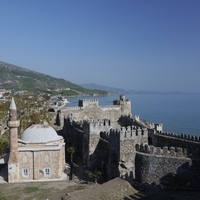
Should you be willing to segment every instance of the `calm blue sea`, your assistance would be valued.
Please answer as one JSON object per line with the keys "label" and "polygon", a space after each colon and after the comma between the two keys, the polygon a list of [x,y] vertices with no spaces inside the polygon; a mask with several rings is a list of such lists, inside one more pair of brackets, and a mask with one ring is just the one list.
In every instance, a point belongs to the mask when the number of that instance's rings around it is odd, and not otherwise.
{"label": "calm blue sea", "polygon": [[[132,106],[132,112],[133,116],[135,115],[139,115],[141,119],[146,120],[150,122],[163,123],[163,130],[169,132],[173,132],[179,134],[183,133],[195,135],[200,136],[200,94],[131,94],[127,94],[125,98],[131,100]],[[113,100],[120,98],[117,96],[109,96],[107,97],[85,97],[67,98],[71,103],[67,106],[78,106],[78,99],[90,98],[91,99],[99,99],[99,105],[112,105]]]}

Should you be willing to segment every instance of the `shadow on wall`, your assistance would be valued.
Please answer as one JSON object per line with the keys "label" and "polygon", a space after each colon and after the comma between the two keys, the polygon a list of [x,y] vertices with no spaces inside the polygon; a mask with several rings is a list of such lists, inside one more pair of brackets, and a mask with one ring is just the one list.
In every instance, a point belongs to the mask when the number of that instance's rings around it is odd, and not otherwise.
{"label": "shadow on wall", "polygon": [[127,172],[123,178],[124,179],[130,183],[133,183],[134,178],[134,174],[133,171],[128,172],[130,173]]}
{"label": "shadow on wall", "polygon": [[160,184],[162,185],[163,189],[174,190],[196,190],[200,191],[200,160],[193,160],[191,165],[187,162],[186,162],[179,167],[177,169],[176,174],[172,173],[169,173],[164,176],[160,179]]}
{"label": "shadow on wall", "polygon": [[119,159],[117,157],[116,153],[112,153],[110,157],[110,161],[109,163],[111,170],[109,170],[109,179],[113,179],[117,177],[119,177],[119,167],[118,169],[119,163]]}
{"label": "shadow on wall", "polygon": [[87,182],[93,182],[93,179],[89,177],[87,173],[86,174],[87,169],[89,171],[96,169],[101,172],[101,175],[98,182],[102,183],[107,181],[107,174],[108,158],[109,152],[108,147],[108,143],[103,140],[99,139],[98,143],[93,153],[93,154],[90,155],[89,160],[90,167],[83,165],[82,161],[82,156],[75,155],[74,157],[74,161],[77,165],[76,167],[75,165],[74,172],[75,176],[77,176],[79,180]]}
{"label": "shadow on wall", "polygon": [[6,164],[0,164],[0,180],[2,177],[3,180],[7,182],[8,180],[8,165]]}
{"label": "shadow on wall", "polygon": [[138,192],[128,196],[123,199],[124,200],[161,200],[159,199],[166,200],[172,199],[177,200],[189,200],[187,199],[193,200],[200,199],[200,174],[199,176],[200,168],[200,161],[195,159],[192,163],[186,162],[177,168],[176,173],[169,173],[164,176],[160,179],[160,185],[157,185],[153,183],[142,183],[134,182],[132,185]]}
{"label": "shadow on wall", "polygon": [[101,170],[102,176],[106,181],[109,180],[119,177],[119,156],[120,148],[119,143],[120,135],[117,133],[112,133],[108,134],[104,132],[100,132],[100,137],[97,145],[93,153],[93,154],[90,155],[90,167],[96,169],[94,168]]}
{"label": "shadow on wall", "polygon": [[[93,168],[99,168],[99,167],[104,165],[104,167],[103,167],[104,169],[106,164],[106,166],[108,165],[108,161],[109,149],[108,138],[106,138],[102,139],[102,136],[99,140],[97,145],[93,153],[93,154],[90,155],[90,166]],[[101,137],[103,134],[104,133],[100,133]]]}
{"label": "shadow on wall", "polygon": [[62,112],[58,111],[57,112],[55,123],[54,125],[60,126],[61,125],[60,118],[60,113]]}
{"label": "shadow on wall", "polygon": [[192,159],[181,157],[160,156],[156,155],[150,155],[138,152],[137,151],[135,162],[135,176],[137,181],[141,183],[149,183],[149,184],[153,183],[159,185],[165,189],[174,190],[172,189],[179,190],[183,189],[194,190],[200,190],[200,159]]}

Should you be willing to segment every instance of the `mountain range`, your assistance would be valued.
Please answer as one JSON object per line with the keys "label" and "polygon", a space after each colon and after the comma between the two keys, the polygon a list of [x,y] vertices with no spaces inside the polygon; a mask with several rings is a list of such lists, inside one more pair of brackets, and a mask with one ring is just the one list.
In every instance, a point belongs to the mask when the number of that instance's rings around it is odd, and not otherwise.
{"label": "mountain range", "polygon": [[182,93],[178,91],[166,92],[155,91],[143,90],[136,90],[130,89],[132,90],[127,90],[120,88],[111,87],[99,85],[94,83],[87,83],[85,84],[80,84],[82,87],[90,89],[94,89],[103,90],[116,94],[178,94]]}
{"label": "mountain range", "polygon": [[80,84],[82,87],[90,89],[95,89],[102,90],[116,94],[120,94],[127,93],[127,90],[119,88],[104,86],[93,83],[87,83],[85,84]]}
{"label": "mountain range", "polygon": [[91,95],[95,94],[104,95],[108,94],[108,92],[96,89],[88,89],[81,86],[65,80],[63,79],[57,78],[44,74],[40,73],[24,68],[15,65],[0,61],[0,89],[12,90],[17,91],[23,91],[21,90],[36,92],[43,92],[52,94],[56,94],[60,93],[64,95]]}
{"label": "mountain range", "polygon": [[[0,89],[4,89],[16,91],[23,91],[21,90],[36,92],[43,92],[53,94],[59,94],[71,96],[82,95],[101,95],[124,94],[165,94],[165,92],[152,91],[140,90],[127,90],[120,88],[111,87],[99,85],[94,83],[80,84],[76,84],[66,80],[60,78],[56,78],[45,74],[40,73],[24,68],[15,65],[0,61]],[[182,92],[174,91],[176,92],[168,92],[171,94],[178,94]]]}

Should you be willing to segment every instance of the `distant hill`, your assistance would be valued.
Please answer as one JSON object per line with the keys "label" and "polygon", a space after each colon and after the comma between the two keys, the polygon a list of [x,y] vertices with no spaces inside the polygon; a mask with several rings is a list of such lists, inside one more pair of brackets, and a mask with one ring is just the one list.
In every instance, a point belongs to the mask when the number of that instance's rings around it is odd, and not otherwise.
{"label": "distant hill", "polygon": [[105,91],[92,89],[88,89],[60,78],[55,78],[51,76],[30,70],[11,64],[0,61],[0,89],[4,89],[18,91],[24,90],[28,91],[37,92],[45,92],[53,94],[60,93],[64,94],[65,95],[88,95],[99,94],[104,95],[108,93]]}
{"label": "distant hill", "polygon": [[93,83],[89,83],[85,84],[80,84],[82,87],[90,89],[94,89],[103,90],[109,92],[115,93],[116,94],[120,94],[127,93],[127,91],[123,89],[112,87],[104,86]]}
{"label": "distant hill", "polygon": [[141,90],[136,90],[130,89],[132,90],[126,90],[124,89],[111,87],[99,85],[94,83],[88,83],[86,84],[79,84],[83,87],[90,89],[94,89],[105,90],[105,91],[110,92],[117,94],[180,94],[182,93],[178,91],[166,92],[155,91]]}

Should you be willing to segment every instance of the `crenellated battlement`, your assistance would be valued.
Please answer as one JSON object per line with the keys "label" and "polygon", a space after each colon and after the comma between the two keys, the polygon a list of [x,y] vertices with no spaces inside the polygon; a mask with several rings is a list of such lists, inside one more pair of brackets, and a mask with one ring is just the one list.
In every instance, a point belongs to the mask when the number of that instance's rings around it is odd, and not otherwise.
{"label": "crenellated battlement", "polygon": [[150,145],[151,146],[147,145],[140,145],[136,150],[139,152],[146,153],[154,155],[166,156],[177,157],[187,157],[187,150],[186,148],[176,147],[166,147],[160,148],[162,147],[157,147]]}
{"label": "crenellated battlement", "polygon": [[[122,97],[123,100],[118,100],[122,103],[114,105],[99,106],[99,102],[98,99],[80,99],[78,102],[78,106],[74,106],[72,107],[67,105],[66,107],[59,108],[55,108],[53,107],[49,109],[50,116],[52,125],[57,123],[58,117],[60,121],[64,119],[69,117],[73,120],[79,121],[89,119],[94,119],[98,120],[100,118],[104,118],[108,119],[113,122],[117,122],[122,115],[127,116],[131,116],[131,102],[123,99],[126,97]],[[58,116],[57,117],[57,112],[54,111],[60,111],[60,115]]]}
{"label": "crenellated battlement", "polygon": [[163,124],[159,123],[149,123],[149,127],[152,129],[156,129],[154,130],[161,132],[163,131]]}
{"label": "crenellated battlement", "polygon": [[98,99],[83,99],[78,101],[82,101],[86,103],[97,103],[98,101]]}
{"label": "crenellated battlement", "polygon": [[115,138],[119,138],[119,140],[123,140],[127,139],[134,140],[138,141],[135,143],[143,143],[142,140],[142,139],[146,138],[147,140],[148,136],[148,132],[147,129],[144,128],[144,129],[137,128],[133,126],[134,127],[126,127],[128,128],[122,127],[121,130],[117,129],[113,129],[111,128],[109,132],[107,132],[105,131],[100,133],[100,137],[106,140],[112,139]]}
{"label": "crenellated battlement", "polygon": [[161,132],[156,132],[155,135],[159,135],[163,136],[172,137],[180,139],[188,140],[198,142],[200,142],[200,136],[195,136],[187,134],[177,134],[170,132],[165,132],[159,131]]}
{"label": "crenellated battlement", "polygon": [[109,141],[109,133],[104,131],[105,132],[100,132],[100,139],[107,142]]}
{"label": "crenellated battlement", "polygon": [[85,107],[90,105],[94,105],[98,106],[98,99],[81,99],[80,101],[79,99],[78,106],[81,107],[85,108]]}
{"label": "crenellated battlement", "polygon": [[111,121],[108,119],[100,119],[96,120],[92,119],[90,120],[86,120],[85,123],[90,124],[91,128],[93,125],[93,127],[97,127],[98,125],[98,127],[105,126],[110,126],[111,125]]}
{"label": "crenellated battlement", "polygon": [[92,120],[83,120],[78,122],[74,121],[73,122],[74,125],[82,127],[83,125],[86,126],[90,127],[91,128],[99,128],[101,130],[100,128],[102,127],[106,128],[104,127],[111,127],[111,121],[107,119],[100,119],[96,120],[90,119]]}
{"label": "crenellated battlement", "polygon": [[125,127],[121,127],[120,134],[120,139],[134,139],[138,137],[146,137],[147,139],[148,135],[148,130],[146,128],[142,128],[134,126],[128,126],[127,128]]}
{"label": "crenellated battlement", "polygon": [[109,134],[113,136],[120,136],[121,132],[119,129],[110,129],[110,130]]}
{"label": "crenellated battlement", "polygon": [[[134,126],[130,126],[128,127],[121,127],[121,129],[112,129],[112,128],[107,132],[101,133],[102,135],[111,138],[117,138],[117,137],[121,140],[129,139],[132,140],[136,140],[138,144],[143,143],[147,143],[145,141],[147,140],[148,136],[148,130],[146,128],[142,128],[142,129],[138,127]],[[144,141],[142,142],[142,140],[146,140]]]}

